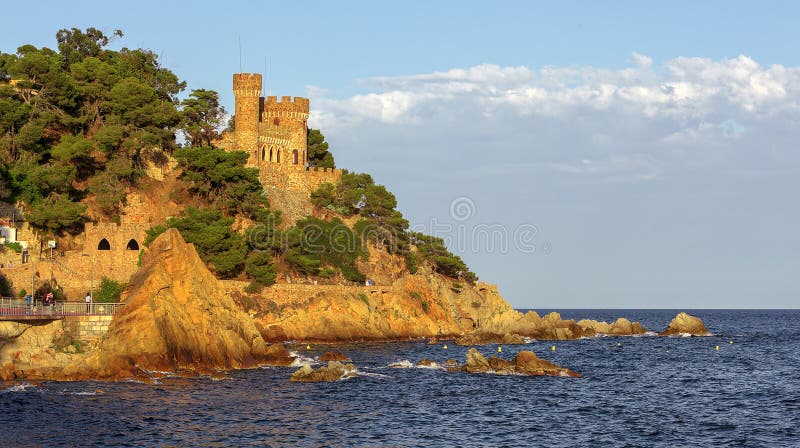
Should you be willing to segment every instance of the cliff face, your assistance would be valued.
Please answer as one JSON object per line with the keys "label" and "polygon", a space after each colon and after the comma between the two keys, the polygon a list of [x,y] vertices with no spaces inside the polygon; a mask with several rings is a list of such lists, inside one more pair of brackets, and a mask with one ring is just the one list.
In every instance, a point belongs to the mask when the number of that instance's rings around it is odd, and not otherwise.
{"label": "cliff face", "polygon": [[142,268],[133,278],[126,305],[110,326],[108,333],[100,345],[100,350],[114,355],[135,359],[139,367],[152,370],[169,370],[201,366],[212,369],[240,368],[255,365],[267,355],[267,346],[250,318],[226,293],[221,284],[205,266],[198,256],[192,245],[186,243],[176,229],[170,229],[154,241],[145,255]]}
{"label": "cliff face", "polygon": [[513,312],[511,306],[501,298],[493,286],[482,284],[477,287],[468,286],[454,287],[453,282],[429,271],[418,275],[404,275],[388,286],[360,287],[303,285],[276,285],[266,290],[261,297],[250,298],[257,325],[267,340],[297,340],[320,341],[371,340],[453,336],[471,331],[483,321],[488,320],[499,314]]}

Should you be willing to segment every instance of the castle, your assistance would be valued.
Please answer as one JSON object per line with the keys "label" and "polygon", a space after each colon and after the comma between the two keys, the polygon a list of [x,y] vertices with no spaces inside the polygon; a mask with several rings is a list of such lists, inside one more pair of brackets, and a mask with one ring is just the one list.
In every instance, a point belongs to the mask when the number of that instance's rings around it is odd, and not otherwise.
{"label": "castle", "polygon": [[261,184],[275,188],[301,191],[309,193],[322,183],[327,182],[334,183],[342,173],[335,169],[318,169],[308,166],[307,143],[307,122],[309,115],[309,99],[300,97],[282,96],[279,101],[277,96],[262,97],[262,75],[257,73],[235,73],[233,77],[233,90],[235,98],[235,112],[234,131],[223,137],[223,143],[228,150],[244,151],[249,155],[247,166],[259,168]]}

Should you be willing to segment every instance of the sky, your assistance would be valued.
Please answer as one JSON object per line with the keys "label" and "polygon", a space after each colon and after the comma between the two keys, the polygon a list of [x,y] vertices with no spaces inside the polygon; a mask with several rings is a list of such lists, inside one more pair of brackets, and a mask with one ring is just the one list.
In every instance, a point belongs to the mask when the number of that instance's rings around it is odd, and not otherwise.
{"label": "sky", "polygon": [[164,64],[193,87],[218,90],[226,107],[233,111],[232,72],[265,72],[265,94],[310,97],[312,127],[323,129],[339,167],[370,174],[396,194],[400,208],[415,229],[442,236],[484,281],[498,284],[502,295],[518,308],[795,308],[800,305],[800,54],[794,49],[800,38],[800,5],[792,2],[682,1],[658,2],[479,2],[475,1],[333,2],[137,2],[44,2],[35,16],[20,2],[4,6],[0,51],[12,52],[22,43],[55,47],[55,32],[63,27],[122,29],[126,35],[111,47],[145,47],[160,54]]}

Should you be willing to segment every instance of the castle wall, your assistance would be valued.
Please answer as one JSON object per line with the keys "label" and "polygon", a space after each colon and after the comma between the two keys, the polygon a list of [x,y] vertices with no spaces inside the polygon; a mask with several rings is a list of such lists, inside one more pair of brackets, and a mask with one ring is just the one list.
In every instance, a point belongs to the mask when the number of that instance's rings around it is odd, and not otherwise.
{"label": "castle wall", "polygon": [[269,165],[262,168],[260,175],[260,181],[266,186],[276,188],[302,192],[309,194],[325,182],[335,184],[341,176],[341,169],[320,168],[317,170],[311,169],[307,170],[303,167],[298,165]]}
{"label": "castle wall", "polygon": [[11,280],[16,290],[24,289],[31,293],[32,281],[35,288],[39,287],[45,282],[53,280],[58,285],[62,287],[69,300],[82,301],[87,291],[99,289],[101,278],[106,277],[119,282],[127,283],[132,275],[138,268],[139,253],[142,248],[146,232],[154,223],[150,207],[137,193],[128,194],[128,203],[124,209],[119,223],[87,223],[80,239],[76,241],[83,248],[79,250],[62,251],[57,248],[52,253],[46,249],[39,257],[38,245],[30,252],[34,262],[24,264],[15,261],[13,267],[3,269],[2,273]]}

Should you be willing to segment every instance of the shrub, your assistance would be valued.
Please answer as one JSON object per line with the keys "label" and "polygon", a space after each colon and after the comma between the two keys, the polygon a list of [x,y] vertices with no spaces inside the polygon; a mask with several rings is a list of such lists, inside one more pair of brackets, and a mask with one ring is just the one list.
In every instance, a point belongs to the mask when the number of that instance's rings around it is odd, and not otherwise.
{"label": "shrub", "polygon": [[277,273],[273,264],[271,256],[266,251],[253,251],[248,257],[245,263],[245,271],[248,275],[255,282],[262,286],[268,286],[274,284],[277,276]]}
{"label": "shrub", "polygon": [[21,253],[22,249],[22,247],[19,242],[5,242],[5,247],[9,248],[15,252],[17,253]]}
{"label": "shrub", "polygon": [[250,294],[256,294],[260,292],[262,290],[263,286],[262,284],[254,280],[255,281],[251,281],[244,289],[244,292]]}
{"label": "shrub", "polygon": [[114,303],[119,301],[121,294],[127,286],[126,284],[115,281],[106,277],[102,277],[99,289],[94,292],[93,301],[99,303]]}

